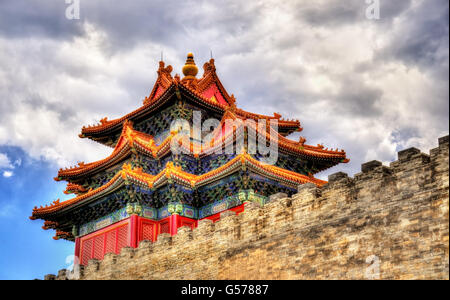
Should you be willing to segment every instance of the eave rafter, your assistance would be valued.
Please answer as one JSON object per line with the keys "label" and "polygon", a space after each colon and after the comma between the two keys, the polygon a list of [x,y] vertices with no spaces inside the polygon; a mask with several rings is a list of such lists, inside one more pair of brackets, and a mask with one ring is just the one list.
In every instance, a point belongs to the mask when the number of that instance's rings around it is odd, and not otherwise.
{"label": "eave rafter", "polygon": [[[236,114],[235,109],[231,108],[226,110],[218,127],[213,134],[214,138],[206,146],[191,142],[187,136],[182,137],[188,140],[183,142],[180,138],[179,142],[182,149],[182,153],[190,153],[197,157],[203,157],[215,152],[218,148],[222,149],[237,138],[235,134],[238,129],[247,126],[248,129],[259,134],[264,134],[266,140],[269,141],[272,134],[277,137],[279,149],[293,155],[298,155],[321,160],[334,160],[345,163],[349,161],[347,158],[344,150],[336,150],[325,148],[321,145],[313,146],[305,144],[306,139],[302,137],[297,142],[286,138],[269,126],[266,127],[267,131],[260,132],[255,122],[245,122],[245,119]],[[80,176],[85,176],[104,169],[124,159],[130,155],[134,149],[140,152],[158,159],[168,154],[171,150],[171,143],[176,133],[172,131],[168,137],[160,144],[156,145],[152,136],[134,130],[132,122],[128,120],[124,122],[121,135],[111,155],[104,159],[87,164],[81,163],[77,166],[59,170],[58,175],[54,180],[72,180]],[[239,127],[228,130],[223,135],[222,128],[227,124],[225,120],[241,121]],[[65,191],[70,191],[69,186]]]}
{"label": "eave rafter", "polygon": [[68,182],[66,189],[64,190],[64,194],[70,194],[74,193],[78,195],[83,193],[87,192],[87,189],[86,189],[82,186],[81,185]]}
{"label": "eave rafter", "polygon": [[164,170],[156,175],[144,173],[141,168],[133,168],[128,164],[124,164],[121,170],[107,183],[99,188],[88,191],[87,193],[69,200],[61,202],[57,201],[48,206],[38,208],[34,208],[32,216],[29,218],[35,219],[44,217],[66,209],[70,207],[78,206],[90,201],[97,199],[118,189],[125,184],[135,184],[147,189],[152,190],[160,187],[166,184],[170,180],[191,189],[195,189],[212,182],[218,180],[244,168],[246,168],[261,175],[277,181],[287,186],[295,187],[300,184],[309,183],[313,183],[319,186],[327,183],[312,176],[307,176],[283,169],[275,166],[263,164],[246,153],[242,153],[227,163],[216,169],[201,175],[190,174],[182,170],[180,166],[175,166],[172,162],[168,162]]}

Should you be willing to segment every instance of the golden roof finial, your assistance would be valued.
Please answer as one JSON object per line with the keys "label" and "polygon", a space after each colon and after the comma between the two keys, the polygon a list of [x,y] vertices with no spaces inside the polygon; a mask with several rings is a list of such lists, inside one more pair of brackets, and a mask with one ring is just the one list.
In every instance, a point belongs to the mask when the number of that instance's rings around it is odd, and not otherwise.
{"label": "golden roof finial", "polygon": [[198,69],[194,61],[194,57],[192,53],[188,53],[186,62],[182,69],[182,71],[185,77],[182,79],[194,79],[198,72]]}

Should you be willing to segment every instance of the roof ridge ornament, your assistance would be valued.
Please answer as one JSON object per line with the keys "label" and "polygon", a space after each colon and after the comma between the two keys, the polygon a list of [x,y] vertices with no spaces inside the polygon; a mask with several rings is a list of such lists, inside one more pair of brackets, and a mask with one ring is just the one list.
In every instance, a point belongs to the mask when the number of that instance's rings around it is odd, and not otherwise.
{"label": "roof ridge ornament", "polygon": [[184,76],[183,80],[190,80],[195,79],[198,72],[198,68],[195,63],[193,54],[188,52],[186,62],[182,69],[182,71],[185,77]]}
{"label": "roof ridge ornament", "polygon": [[210,62],[205,62],[203,66],[204,71],[204,75],[203,75],[204,77],[206,73],[211,72],[215,72],[216,70],[214,62],[215,61],[212,57],[209,61]]}
{"label": "roof ridge ornament", "polygon": [[305,142],[306,142],[306,138],[302,136],[300,136],[299,139],[298,144],[299,142],[300,146],[304,146]]}
{"label": "roof ridge ornament", "polygon": [[230,105],[233,104],[236,106],[236,99],[234,95],[235,94],[231,94],[230,99]]}
{"label": "roof ridge ornament", "polygon": [[102,124],[103,125],[108,123],[109,122],[107,117],[103,117],[105,118],[100,119],[100,124]]}
{"label": "roof ridge ornament", "polygon": [[163,73],[171,77],[171,73],[173,69],[174,68],[170,65],[169,64],[166,68],[164,61],[160,61],[159,64],[159,68],[157,72],[159,76],[160,75]]}

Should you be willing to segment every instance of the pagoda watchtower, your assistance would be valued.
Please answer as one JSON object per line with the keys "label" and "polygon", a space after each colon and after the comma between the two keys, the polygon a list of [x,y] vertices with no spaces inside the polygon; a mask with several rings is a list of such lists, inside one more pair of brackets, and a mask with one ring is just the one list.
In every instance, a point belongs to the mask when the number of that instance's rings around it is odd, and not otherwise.
{"label": "pagoda watchtower", "polygon": [[[299,120],[286,120],[276,113],[272,116],[257,114],[237,108],[235,97],[227,92],[218,77],[213,59],[203,65],[203,77],[197,78],[198,71],[193,55],[189,53],[183,71],[184,77],[172,76],[172,66],[159,62],[158,77],[149,96],[144,99],[142,106],[120,118],[112,120],[102,119],[99,124],[82,128],[80,138],[87,138],[113,148],[111,155],[99,161],[79,164],[70,168],[60,169],[55,181],[67,181],[66,194],[74,194],[74,198],[62,202],[58,200],[47,206],[35,207],[30,218],[45,220],[43,229],[56,229],[55,239],[64,239],[75,241],[75,254],[84,266],[91,258],[102,259],[105,253],[111,252],[118,253],[125,246],[137,247],[140,240],[156,241],[160,233],[176,234],[180,226],[197,226],[197,221],[205,218],[217,221],[223,211],[230,210],[238,214],[244,210],[247,202],[257,202],[263,206],[272,194],[281,193],[292,195],[300,184],[311,183],[321,186],[326,182],[313,177],[316,173],[341,163],[349,162],[344,151],[326,149],[321,145],[313,146],[305,144],[305,137],[296,142],[287,138],[288,134],[302,130]],[[267,155],[253,150],[250,138],[255,136],[262,137],[263,144],[269,143],[272,138],[276,138],[277,160],[272,164],[264,163]],[[218,120],[214,129],[195,136],[193,132],[197,121],[202,123],[212,119]],[[173,128],[177,120],[184,120],[184,126]],[[234,122],[230,131],[227,125],[228,119]],[[227,147],[236,150],[230,153]]]}

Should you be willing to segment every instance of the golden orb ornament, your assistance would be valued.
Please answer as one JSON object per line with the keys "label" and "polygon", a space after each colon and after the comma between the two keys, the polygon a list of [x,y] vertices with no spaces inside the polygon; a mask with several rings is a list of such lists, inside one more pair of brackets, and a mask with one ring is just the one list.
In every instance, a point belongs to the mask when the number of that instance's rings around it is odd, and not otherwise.
{"label": "golden orb ornament", "polygon": [[195,64],[194,59],[194,57],[192,53],[188,53],[186,62],[182,69],[182,71],[185,77],[183,78],[186,79],[194,79],[198,72],[198,68]]}

